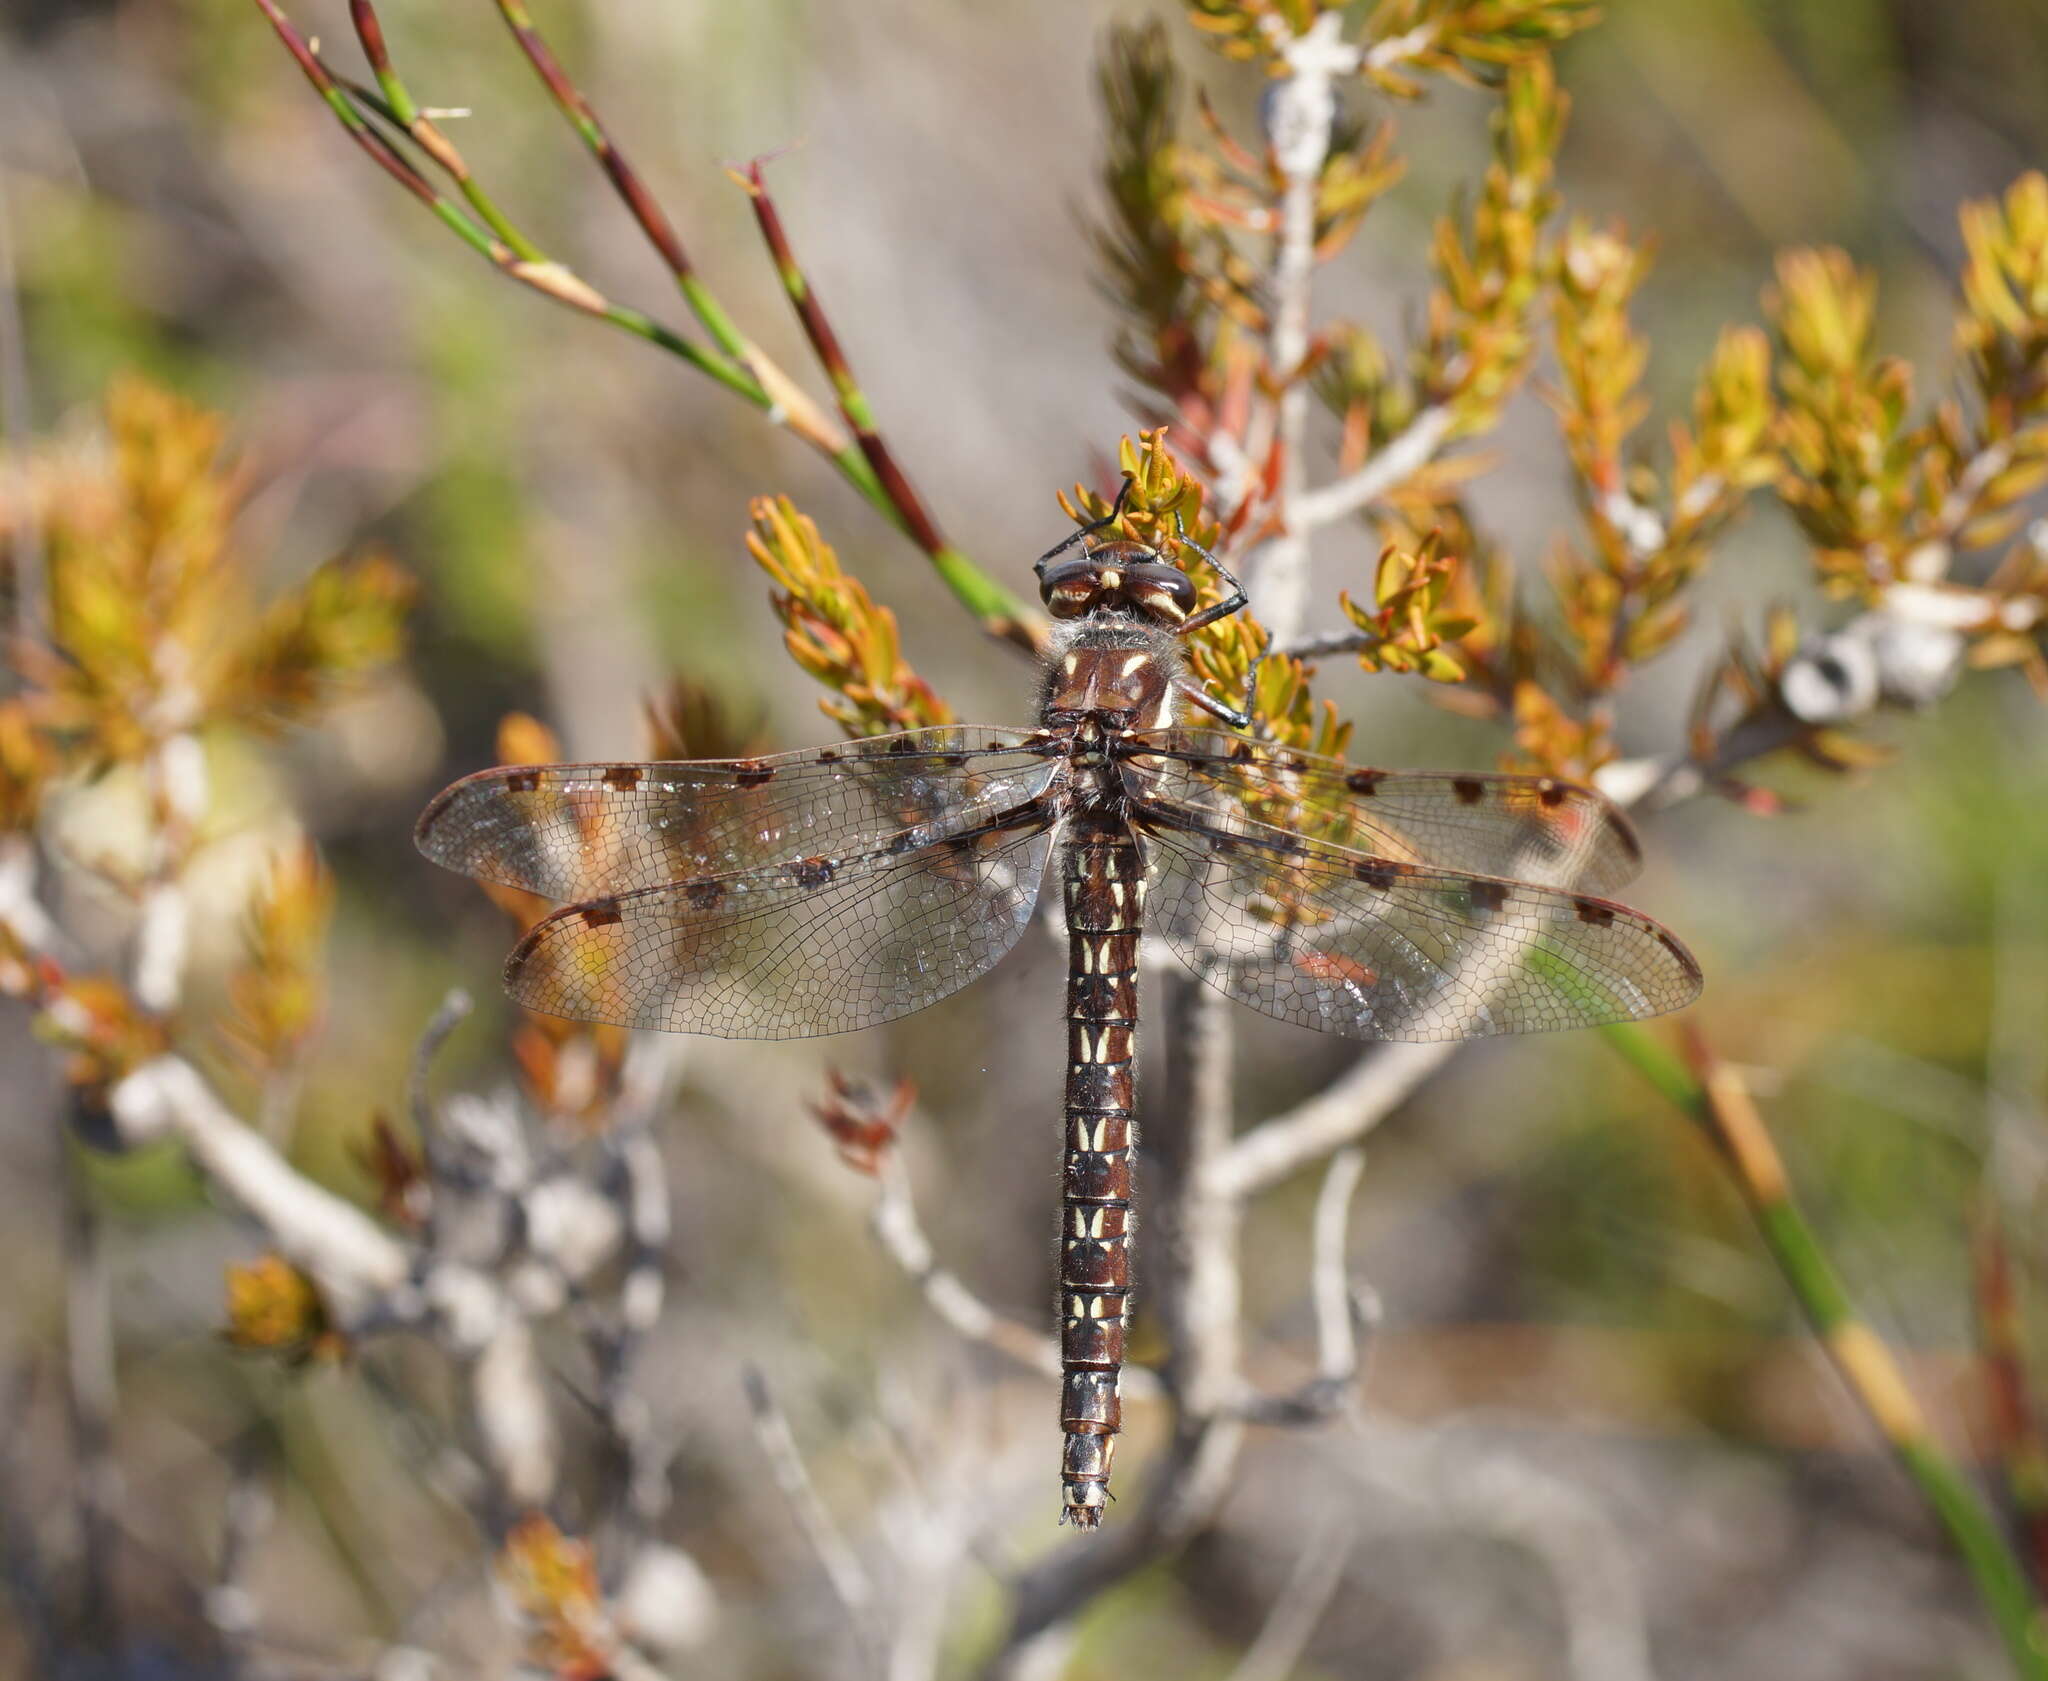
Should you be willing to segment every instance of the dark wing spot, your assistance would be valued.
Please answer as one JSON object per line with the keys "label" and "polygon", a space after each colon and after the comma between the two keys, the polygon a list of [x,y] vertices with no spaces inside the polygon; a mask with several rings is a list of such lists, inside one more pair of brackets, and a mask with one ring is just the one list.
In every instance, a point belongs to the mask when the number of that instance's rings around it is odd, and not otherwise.
{"label": "dark wing spot", "polygon": [[830,882],[836,870],[836,863],[822,856],[799,860],[791,865],[791,874],[797,885],[807,889],[814,889]]}
{"label": "dark wing spot", "polygon": [[1547,778],[1537,782],[1537,792],[1539,800],[1544,807],[1554,807],[1563,803],[1568,796],[1569,790],[1566,785]]}
{"label": "dark wing spot", "polygon": [[1668,932],[1660,928],[1656,932],[1657,939],[1680,965],[1690,980],[1697,984],[1703,980],[1703,974],[1696,960],[1687,948]]}
{"label": "dark wing spot", "polygon": [[757,761],[741,761],[734,765],[735,779],[739,787],[748,788],[760,786],[773,779],[776,773],[773,767]]}
{"label": "dark wing spot", "polygon": [[1250,743],[1243,741],[1238,741],[1231,749],[1229,757],[1232,761],[1243,763],[1251,762],[1256,755]]}
{"label": "dark wing spot", "polygon": [[629,765],[607,767],[602,780],[608,786],[616,789],[627,790],[636,789],[642,781],[643,771],[641,767]]}
{"label": "dark wing spot", "polygon": [[1482,914],[1492,915],[1501,911],[1505,904],[1507,890],[1505,884],[1496,881],[1474,880],[1467,884],[1467,894],[1474,910]]}
{"label": "dark wing spot", "polygon": [[724,884],[714,879],[696,879],[685,884],[685,896],[693,907],[703,910],[713,909],[719,904],[725,893]]}
{"label": "dark wing spot", "polygon": [[515,793],[533,792],[539,788],[540,776],[538,770],[528,769],[509,771],[505,777],[505,785],[508,791]]}
{"label": "dark wing spot", "polygon": [[916,743],[908,737],[899,737],[891,742],[887,752],[894,754],[908,754],[918,751]]}
{"label": "dark wing spot", "polygon": [[615,925],[624,921],[616,899],[609,898],[590,902],[578,908],[578,914],[587,926],[596,927]]}
{"label": "dark wing spot", "polygon": [[1388,861],[1369,859],[1360,862],[1354,866],[1354,872],[1358,879],[1377,891],[1389,891],[1403,872],[1400,867]]}
{"label": "dark wing spot", "polygon": [[830,764],[838,762],[840,754],[836,749],[830,748],[819,749],[816,755],[816,762],[823,764]]}
{"label": "dark wing spot", "polygon": [[1361,769],[1350,772],[1346,778],[1346,786],[1352,792],[1361,796],[1370,797],[1376,794],[1380,779],[1379,772]]}
{"label": "dark wing spot", "polygon": [[1480,780],[1472,778],[1456,778],[1452,785],[1455,796],[1461,803],[1469,805],[1478,803],[1484,797],[1484,785]]}
{"label": "dark wing spot", "polygon": [[1615,920],[1615,908],[1603,901],[1584,897],[1575,897],[1573,901],[1578,918],[1581,922],[1600,927],[1611,926]]}

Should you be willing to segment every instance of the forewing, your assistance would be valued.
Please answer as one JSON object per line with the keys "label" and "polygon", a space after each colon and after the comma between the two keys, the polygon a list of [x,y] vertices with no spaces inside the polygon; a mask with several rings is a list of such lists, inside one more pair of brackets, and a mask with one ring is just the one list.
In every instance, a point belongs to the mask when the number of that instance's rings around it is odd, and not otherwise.
{"label": "forewing", "polygon": [[1270,841],[1207,824],[1197,810],[1156,805],[1134,811],[1148,859],[1147,921],[1204,980],[1266,1015],[1353,1038],[1437,1041],[1560,1029],[1654,1016],[1691,1003],[1702,985],[1698,965],[1677,938],[1646,916],[1602,898],[1355,854],[1303,839]]}
{"label": "forewing", "polygon": [[1213,731],[1177,729],[1130,737],[1124,761],[1124,777],[1141,797],[1199,809],[1210,824],[1259,839],[1289,832],[1390,860],[1607,894],[1633,877],[1641,865],[1640,847],[1626,818],[1598,792],[1551,778],[1480,774],[1377,770]]}
{"label": "forewing", "polygon": [[1058,761],[1017,747],[1029,732],[953,725],[744,760],[505,767],[479,772],[450,786],[429,805],[415,828],[417,844],[429,858],[455,871],[566,902],[638,890],[692,877],[758,870],[788,859],[863,853],[891,835],[939,824],[958,831],[1036,798],[1058,773]]}
{"label": "forewing", "polygon": [[1009,814],[1002,823],[934,842],[912,828],[872,853],[839,859],[816,857],[766,869],[700,876],[569,907],[536,924],[512,955],[504,972],[509,993],[528,1009],[571,1018],[735,1038],[799,1038],[865,1028],[918,1011],[979,978],[1011,948],[1030,919],[1052,842],[1053,809],[1045,803]]}

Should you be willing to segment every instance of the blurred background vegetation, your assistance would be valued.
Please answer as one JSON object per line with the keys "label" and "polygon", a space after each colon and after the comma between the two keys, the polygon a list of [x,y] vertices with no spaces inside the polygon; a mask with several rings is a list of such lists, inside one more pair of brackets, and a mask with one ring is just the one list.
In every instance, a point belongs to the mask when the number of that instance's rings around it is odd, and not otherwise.
{"label": "blurred background vegetation", "polygon": [[[441,1064],[451,1086],[505,1078],[504,916],[412,854],[411,819],[443,780],[491,761],[504,713],[544,716],[570,756],[638,756],[645,699],[678,673],[715,698],[738,735],[794,747],[829,734],[742,547],[750,497],[787,491],[898,619],[916,668],[963,719],[1022,720],[1029,672],[990,653],[924,564],[816,455],[668,357],[498,280],[352,151],[248,0],[9,0],[0,13],[0,279],[20,317],[6,410],[10,455],[95,427],[110,382],[139,374],[225,415],[244,474],[235,540],[266,600],[338,553],[380,551],[417,583],[408,648],[278,743],[209,741],[226,829],[194,858],[192,991],[218,999],[237,970],[251,885],[308,832],[335,883],[322,1012],[278,1134],[307,1173],[369,1206],[371,1117],[400,1111],[417,1034],[452,983],[481,994]],[[1954,1677],[2000,1673],[1997,1648],[1936,1528],[1826,1369],[1706,1147],[1597,1039],[1581,1036],[1470,1052],[1375,1135],[1353,1254],[1385,1305],[1365,1391],[1388,1465],[1356,1476],[1356,1550],[1300,1674],[1453,1678],[1637,1674],[1577,1639],[1573,1599],[1631,1573],[1661,1677]],[[1100,469],[1132,418],[1090,240],[1103,135],[1094,70],[1106,27],[1149,8],[1100,2],[575,0],[544,19],[728,306],[786,367],[807,361],[745,196],[718,165],[791,145],[772,182],[889,436],[941,519],[1010,590],[1065,528],[1050,493]],[[1999,1480],[1975,1319],[1972,1217],[2001,1211],[2023,1291],[2037,1273],[2048,1094],[2048,730],[2027,682],[2003,671],[1871,731],[1897,758],[1848,778],[1772,764],[1779,816],[1709,799],[1646,827],[1653,863],[1638,897],[1699,951],[1715,1045],[1751,1075],[1817,1226],[1957,1455]],[[465,1519],[419,1480],[409,1409],[446,1424],[459,1399],[391,1401],[411,1353],[300,1373],[222,1348],[223,1266],[257,1247],[167,1154],[91,1157],[68,1140],[63,1073],[13,1008],[0,1013],[0,1255],[9,1434],[1,1544],[22,1622],[0,1644],[6,1674],[232,1673],[190,1585],[213,1579],[227,1493],[253,1455],[278,1506],[245,1582],[263,1612],[265,1673],[366,1673],[386,1648],[446,1645],[456,1675],[512,1661],[450,1635],[429,1598],[475,1550]],[[863,1420],[904,1373],[951,1383],[961,1440],[920,1471],[938,1486],[978,1451],[999,1464],[1028,1551],[1050,1514],[1048,1393],[950,1346],[861,1229],[865,1201],[803,1112],[827,1064],[917,1080],[925,1218],[945,1258],[988,1300],[1035,1324],[1047,1294],[1058,952],[1032,942],[990,982],[898,1027],[821,1047],[689,1043],[663,1141],[674,1199],[673,1288],[642,1381],[678,1457],[665,1533],[703,1569],[722,1610],[703,1674],[837,1674],[831,1606],[743,1421],[742,1365],[768,1372],[831,1497],[873,1521],[915,1525]],[[2029,0],[1633,0],[1557,54],[1575,109],[1557,172],[1568,205],[1656,242],[1637,310],[1657,414],[1677,413],[1724,324],[1755,321],[1781,245],[1840,244],[1880,277],[1877,341],[1935,374],[1948,365],[1963,251],[1954,212],[2048,161],[2048,11]],[[484,6],[389,3],[384,20],[422,99],[474,111],[450,132],[538,236],[620,297],[662,298],[664,277]],[[1227,1675],[1289,1577],[1316,1465],[1284,1440],[1213,1536],[1094,1609],[1071,1674]],[[26,1607],[77,1550],[58,1513],[75,1471],[64,1408],[68,1176],[84,1175],[113,1285],[123,1538],[93,1667],[41,1668]],[[1418,332],[1432,221],[1487,160],[1486,93],[1437,84],[1400,118],[1409,168],[1325,284],[1325,301],[1397,339]],[[1630,691],[1622,751],[1666,751],[1728,621],[1812,592],[1792,520],[1760,506],[1714,556],[1689,638]],[[1476,514],[1532,570],[1575,515],[1557,426],[1526,391],[1488,442]],[[1356,723],[1353,754],[1383,764],[1491,765],[1499,729],[1430,705],[1411,682],[1332,668],[1322,688]],[[1315,1189],[1302,1182],[1259,1209],[1248,1249],[1248,1316],[1280,1346],[1308,1339],[1301,1261]],[[1273,1023],[1246,1021],[1237,1079],[1247,1114],[1280,1110],[1332,1078],[1347,1052]],[[1248,129],[1259,79],[1202,52],[1162,5],[1184,63]],[[1377,546],[1351,533],[1318,548],[1318,597],[1368,581]],[[342,43],[345,8],[304,0],[299,25]],[[102,938],[119,912],[87,895],[74,913]]]}

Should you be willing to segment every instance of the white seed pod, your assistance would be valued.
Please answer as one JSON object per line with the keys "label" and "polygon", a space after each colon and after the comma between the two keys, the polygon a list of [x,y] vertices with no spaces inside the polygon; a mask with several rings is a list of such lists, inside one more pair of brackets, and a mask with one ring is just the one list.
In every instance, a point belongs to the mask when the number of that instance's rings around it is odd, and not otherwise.
{"label": "white seed pod", "polygon": [[480,1272],[457,1264],[443,1263],[432,1266],[423,1285],[425,1299],[444,1327],[458,1353],[472,1353],[482,1348],[496,1333],[506,1312],[497,1284]]}
{"label": "white seed pod", "polygon": [[1796,719],[1807,724],[1831,724],[1865,715],[1876,706],[1880,693],[1878,661],[1859,620],[1833,635],[1807,643],[1787,665],[1779,681],[1779,698]]}

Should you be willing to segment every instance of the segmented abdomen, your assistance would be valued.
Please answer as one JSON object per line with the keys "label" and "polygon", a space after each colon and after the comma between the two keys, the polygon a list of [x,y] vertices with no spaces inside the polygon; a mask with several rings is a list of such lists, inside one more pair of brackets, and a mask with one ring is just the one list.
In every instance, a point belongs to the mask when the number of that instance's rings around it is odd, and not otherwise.
{"label": "segmented abdomen", "polygon": [[1064,852],[1064,891],[1070,950],[1067,1010],[1069,1054],[1064,1111],[1066,1133],[1060,1274],[1064,1515],[1081,1528],[1095,1528],[1104,1509],[1119,1418],[1118,1374],[1123,1360],[1130,1286],[1134,1071],[1142,858],[1122,823],[1083,816],[1074,820]]}

